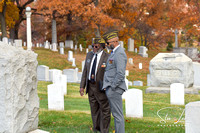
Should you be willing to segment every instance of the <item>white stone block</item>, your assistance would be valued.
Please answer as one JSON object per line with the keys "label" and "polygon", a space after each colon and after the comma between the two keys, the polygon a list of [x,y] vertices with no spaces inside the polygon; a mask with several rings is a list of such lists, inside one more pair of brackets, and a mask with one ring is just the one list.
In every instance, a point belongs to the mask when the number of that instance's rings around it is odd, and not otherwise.
{"label": "white stone block", "polygon": [[52,51],[58,51],[57,46],[56,42],[55,44],[54,42],[52,45]]}
{"label": "white stone block", "polygon": [[143,86],[143,82],[141,81],[133,81],[133,85],[136,86]]}
{"label": "white stone block", "polygon": [[174,83],[170,85],[170,104],[180,105],[184,105],[185,104],[184,97],[184,93],[185,95],[184,90],[184,84],[178,83]]}
{"label": "white stone block", "polygon": [[62,47],[60,47],[60,54],[64,55],[64,48]]}
{"label": "white stone block", "polygon": [[200,63],[194,62],[193,62],[194,76],[194,86],[200,86]]}
{"label": "white stone block", "polygon": [[43,81],[49,81],[49,67],[44,65],[39,65],[37,68],[37,79]]}
{"label": "white stone block", "polygon": [[85,64],[85,60],[83,61],[82,62],[82,72],[83,72]]}
{"label": "white stone block", "polygon": [[142,69],[142,63],[139,63],[139,69]]}
{"label": "white stone block", "polygon": [[182,53],[160,53],[154,57],[150,62],[149,66],[150,76],[150,85],[153,87],[168,87],[173,83],[182,83],[187,88],[192,86],[194,82],[193,64],[191,59],[184,54]]}
{"label": "white stone block", "polygon": [[44,42],[44,47],[45,49],[49,49],[50,46],[49,45],[48,41],[46,40],[45,44]]}
{"label": "white stone block", "polygon": [[22,40],[20,39],[15,39],[14,42],[16,47],[22,47]]}
{"label": "white stone block", "polygon": [[89,52],[88,48],[86,48],[86,54]]}
{"label": "white stone block", "polygon": [[139,49],[139,53],[138,54],[143,57],[148,57],[148,54],[146,52],[149,50],[144,46],[140,46]]}
{"label": "white stone block", "polygon": [[143,95],[142,90],[136,89],[129,89],[126,93],[125,101],[126,117],[133,117],[142,118],[143,116]]}
{"label": "white stone block", "polygon": [[76,67],[75,60],[75,58],[73,58],[72,62],[72,66],[75,67]]}
{"label": "white stone block", "polygon": [[61,75],[62,73],[62,71],[57,69],[50,69],[49,72],[49,80],[53,82],[54,80],[54,76],[57,75]]}
{"label": "white stone block", "polygon": [[133,65],[133,58],[129,58],[129,64],[132,65]]}
{"label": "white stone block", "polygon": [[200,101],[195,101],[197,102],[191,102],[187,104],[186,103],[185,110],[185,133],[199,133],[200,131],[200,125],[199,127],[200,123]]}
{"label": "white stone block", "polygon": [[125,76],[129,76],[129,70],[125,70]]}
{"label": "white stone block", "polygon": [[27,133],[51,133],[43,130],[38,129],[30,132]]}
{"label": "white stone block", "polygon": [[72,82],[76,83],[78,81],[78,77],[77,74],[78,76],[78,71],[75,69],[64,69],[63,72],[64,75],[67,75],[67,82]]}
{"label": "white stone block", "polygon": [[8,44],[8,38],[7,37],[3,37],[2,41],[6,44]]}
{"label": "white stone block", "polygon": [[123,48],[124,48],[124,42],[123,41],[119,41],[119,45]]}
{"label": "white stone block", "polygon": [[51,84],[47,86],[48,88],[48,109],[51,110],[64,110],[64,95],[63,95],[64,93],[62,87],[58,84]]}
{"label": "white stone block", "polygon": [[128,40],[128,51],[134,52],[134,39],[130,38]]}
{"label": "white stone block", "polygon": [[57,74],[54,75],[53,85],[54,84],[59,84],[61,88],[63,91],[64,95],[68,94],[67,93],[67,81],[66,83],[67,79],[67,76],[66,75],[62,75],[57,73]]}
{"label": "white stone block", "polygon": [[68,61],[73,61],[73,52],[72,51],[68,51]]}
{"label": "white stone block", "polygon": [[39,103],[39,99],[37,93],[37,71],[36,73],[38,63],[37,60],[37,56],[34,52],[16,48],[10,45],[6,45],[6,43],[0,42],[0,99],[0,133],[25,133],[34,130],[38,128]]}
{"label": "white stone block", "polygon": [[137,53],[137,48],[135,48],[135,53]]}
{"label": "white stone block", "polygon": [[81,45],[80,43],[79,48],[82,53],[82,44]]}

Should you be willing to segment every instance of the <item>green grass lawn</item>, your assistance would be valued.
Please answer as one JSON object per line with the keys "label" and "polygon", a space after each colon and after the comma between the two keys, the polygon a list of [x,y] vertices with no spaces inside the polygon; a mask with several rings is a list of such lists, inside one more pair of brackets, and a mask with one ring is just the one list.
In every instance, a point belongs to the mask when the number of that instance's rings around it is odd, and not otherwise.
{"label": "green grass lawn", "polygon": [[[48,131],[52,133],[92,133],[92,122],[90,114],[90,109],[88,99],[86,94],[82,98],[79,94],[79,84],[71,83],[67,84],[67,94],[64,98],[64,102],[65,111],[48,111],[47,90],[47,85],[52,83],[48,82],[38,81],[38,93],[40,100],[39,123],[39,127],[40,129]],[[170,105],[170,99],[169,94],[145,94],[145,89],[148,87],[128,87],[131,88],[137,88],[143,90],[143,118],[129,118],[125,117],[125,127],[126,133],[181,133],[185,132],[184,119],[181,119],[177,124],[173,124],[180,118],[182,112],[184,111],[185,106]],[[185,100],[186,104],[189,102],[196,101],[200,100],[200,95],[185,95]],[[114,129],[114,120],[112,116],[110,127],[110,133],[113,133]],[[168,107],[172,107],[174,108],[169,108],[162,111],[161,110],[158,117],[157,113],[159,110]],[[124,109],[124,117],[125,115],[125,101],[123,101]],[[181,118],[184,118],[184,112],[183,115]],[[162,119],[166,121],[165,124]]]}

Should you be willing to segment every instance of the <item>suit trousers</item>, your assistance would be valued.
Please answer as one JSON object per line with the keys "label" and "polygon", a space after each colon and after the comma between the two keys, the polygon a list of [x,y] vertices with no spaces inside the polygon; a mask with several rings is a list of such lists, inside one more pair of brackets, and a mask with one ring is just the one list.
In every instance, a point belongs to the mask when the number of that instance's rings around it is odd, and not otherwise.
{"label": "suit trousers", "polygon": [[108,100],[106,96],[105,92],[101,92],[100,90],[97,90],[97,84],[93,84],[89,82],[88,87],[88,94],[91,111],[91,113],[93,124],[93,130],[96,131],[100,131],[102,133],[109,133],[109,128],[111,116],[110,108]]}
{"label": "suit trousers", "polygon": [[[106,90],[106,94],[109,101],[109,102],[111,109],[112,114],[114,118],[115,128],[115,133],[125,133],[124,115],[123,114],[122,93],[117,92],[112,90],[111,87],[108,87]],[[119,90],[119,89],[122,90],[119,88],[116,89]]]}

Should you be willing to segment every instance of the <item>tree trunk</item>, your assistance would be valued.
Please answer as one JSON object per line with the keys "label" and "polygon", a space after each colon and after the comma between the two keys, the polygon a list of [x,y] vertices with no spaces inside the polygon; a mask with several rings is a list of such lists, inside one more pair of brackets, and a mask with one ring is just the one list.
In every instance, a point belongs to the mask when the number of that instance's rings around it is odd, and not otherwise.
{"label": "tree trunk", "polygon": [[[68,25],[71,25],[72,23],[72,12],[70,10],[69,13],[68,12],[67,17]],[[71,31],[67,31],[66,38],[66,40],[71,40]]]}
{"label": "tree trunk", "polygon": [[95,33],[95,37],[101,37],[100,32],[100,26],[101,25],[97,24],[98,28],[96,29],[94,30],[96,30]]}
{"label": "tree trunk", "polygon": [[6,13],[6,9],[7,5],[6,4],[7,0],[5,0],[4,3],[2,11],[0,14],[1,24],[2,38],[5,37],[7,37],[6,26],[6,21],[5,17]]}
{"label": "tree trunk", "polygon": [[16,29],[12,28],[10,30],[10,39],[13,39],[14,41],[15,37],[15,30]]}

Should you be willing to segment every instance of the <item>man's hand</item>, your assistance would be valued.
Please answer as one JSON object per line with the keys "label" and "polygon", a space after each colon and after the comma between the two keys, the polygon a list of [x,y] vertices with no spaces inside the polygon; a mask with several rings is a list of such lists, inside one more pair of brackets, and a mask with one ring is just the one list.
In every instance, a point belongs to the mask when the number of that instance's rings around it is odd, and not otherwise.
{"label": "man's hand", "polygon": [[84,94],[84,88],[80,88],[80,92],[79,90],[81,96],[85,95]]}

